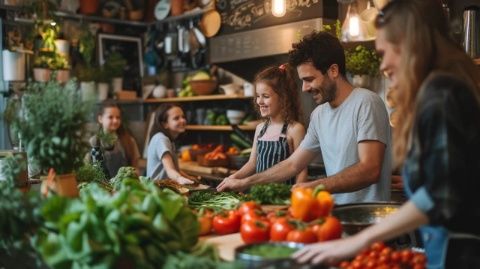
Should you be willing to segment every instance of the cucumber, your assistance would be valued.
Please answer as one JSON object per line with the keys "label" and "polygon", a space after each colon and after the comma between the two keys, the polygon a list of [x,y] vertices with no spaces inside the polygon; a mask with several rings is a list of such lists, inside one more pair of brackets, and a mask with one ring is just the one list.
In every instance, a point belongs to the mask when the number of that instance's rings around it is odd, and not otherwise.
{"label": "cucumber", "polygon": [[251,148],[252,146],[250,142],[245,141],[236,134],[231,132],[230,137],[233,143],[241,148],[245,149],[246,148]]}

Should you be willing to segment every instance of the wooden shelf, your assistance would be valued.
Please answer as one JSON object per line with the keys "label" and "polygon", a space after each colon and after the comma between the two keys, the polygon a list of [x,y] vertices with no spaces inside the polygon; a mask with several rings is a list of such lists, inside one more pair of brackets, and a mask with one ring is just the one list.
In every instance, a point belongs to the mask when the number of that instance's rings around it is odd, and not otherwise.
{"label": "wooden shelf", "polygon": [[[147,27],[153,25],[167,23],[174,21],[183,20],[193,18],[199,16],[208,11],[212,10],[212,8],[208,8],[204,9],[196,8],[181,15],[168,17],[162,20],[151,22],[137,21],[125,20],[127,19],[108,18],[92,15],[87,15],[72,13],[64,11],[56,11],[54,14],[60,18],[71,19],[82,21],[103,22],[105,23],[120,24],[139,27]],[[13,6],[0,4],[0,9],[14,11],[25,11],[26,9],[21,6]],[[19,23],[34,24],[34,19],[15,18],[15,22]]]}
{"label": "wooden shelf", "polygon": [[477,59],[473,59],[473,60],[475,64],[480,66],[480,58],[475,58]]}
{"label": "wooden shelf", "polygon": [[222,100],[248,99],[254,98],[253,97],[238,95],[226,95],[220,94],[218,95],[205,95],[199,96],[185,97],[163,98],[152,98],[144,100],[145,103],[156,103],[175,102],[182,102],[201,101]]}
{"label": "wooden shelf", "polygon": [[[192,131],[231,131],[233,130],[231,126],[229,125],[188,125],[187,124],[186,129]],[[239,125],[240,130],[250,131],[254,131],[256,127],[255,126],[243,125]]]}

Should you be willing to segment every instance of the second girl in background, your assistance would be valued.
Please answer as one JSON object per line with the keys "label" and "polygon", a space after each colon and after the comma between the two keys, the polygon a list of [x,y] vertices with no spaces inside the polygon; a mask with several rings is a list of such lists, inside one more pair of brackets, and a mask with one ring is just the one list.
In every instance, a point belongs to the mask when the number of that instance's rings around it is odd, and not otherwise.
{"label": "second girl in background", "polygon": [[189,176],[180,171],[174,141],[179,135],[185,132],[186,124],[186,119],[183,111],[180,107],[173,104],[161,104],[155,112],[154,117],[154,125],[150,134],[151,139],[148,146],[147,163],[147,176],[154,180],[159,179],[171,179],[180,184],[190,184],[194,183]]}
{"label": "second girl in background", "polygon": [[[301,122],[302,113],[301,112],[298,92],[294,74],[289,66],[284,64],[267,68],[257,74],[254,81],[256,94],[255,101],[255,107],[264,120],[256,128],[252,152],[248,161],[240,170],[228,177],[230,178],[241,179],[263,171],[271,167],[285,159],[296,149],[304,137],[305,133],[305,129]],[[306,168],[295,178],[288,179],[287,183],[291,185],[308,180]],[[221,188],[223,181],[217,188]]]}
{"label": "second girl in background", "polygon": [[100,128],[99,132],[103,134],[100,135],[112,134],[116,135],[117,140],[111,145],[103,145],[99,135],[92,136],[89,141],[92,147],[103,147],[104,149],[103,156],[107,177],[112,177],[116,175],[120,167],[125,166],[132,166],[138,170],[138,163],[140,158],[140,154],[135,140],[128,132],[122,124],[121,114],[121,110],[118,104],[113,101],[104,101],[101,106],[97,118]]}

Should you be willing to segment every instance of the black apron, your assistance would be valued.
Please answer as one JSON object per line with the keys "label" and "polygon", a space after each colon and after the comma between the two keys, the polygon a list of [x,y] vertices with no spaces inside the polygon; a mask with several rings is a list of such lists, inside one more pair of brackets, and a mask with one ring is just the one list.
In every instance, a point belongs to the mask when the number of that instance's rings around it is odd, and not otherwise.
{"label": "black apron", "polygon": [[[290,156],[290,152],[286,134],[288,123],[284,123],[282,128],[280,138],[276,141],[265,141],[260,139],[265,133],[269,125],[270,121],[268,120],[260,132],[257,141],[256,173],[259,173],[268,169],[278,163],[286,159]],[[290,185],[295,185],[295,178],[291,178],[284,182]]]}

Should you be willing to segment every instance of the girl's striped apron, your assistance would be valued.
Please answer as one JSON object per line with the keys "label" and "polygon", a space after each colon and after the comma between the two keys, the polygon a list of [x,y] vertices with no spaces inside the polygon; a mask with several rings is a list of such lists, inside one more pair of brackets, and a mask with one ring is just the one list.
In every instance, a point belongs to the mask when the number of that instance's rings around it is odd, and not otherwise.
{"label": "girl's striped apron", "polygon": [[[268,120],[260,132],[257,141],[257,149],[256,170],[256,174],[264,171],[278,163],[288,158],[291,155],[288,144],[286,134],[288,123],[284,123],[281,132],[279,139],[276,141],[271,141],[259,140],[265,133],[269,125],[270,121]],[[291,178],[285,182],[290,185],[295,185],[295,178]]]}

